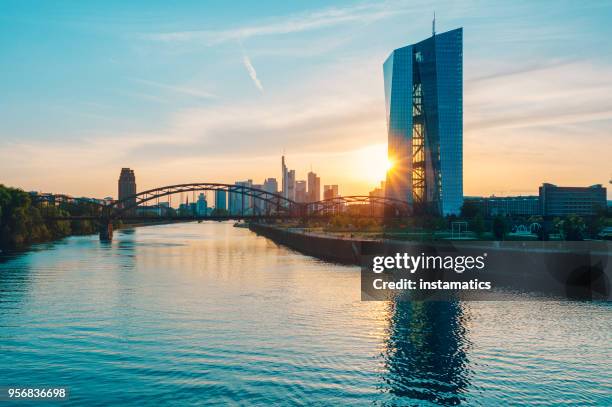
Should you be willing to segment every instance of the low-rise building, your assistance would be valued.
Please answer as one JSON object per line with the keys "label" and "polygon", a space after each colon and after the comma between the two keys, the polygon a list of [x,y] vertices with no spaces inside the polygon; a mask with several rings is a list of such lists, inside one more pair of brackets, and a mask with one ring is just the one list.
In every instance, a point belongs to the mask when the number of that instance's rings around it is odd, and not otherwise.
{"label": "low-rise building", "polygon": [[464,203],[471,204],[478,208],[479,212],[486,217],[491,217],[499,215],[506,216],[531,216],[540,214],[540,202],[538,196],[512,196],[500,197],[493,196],[489,197],[464,197]]}
{"label": "low-rise building", "polygon": [[547,183],[544,183],[539,189],[539,197],[542,216],[564,216],[568,215],[591,216],[606,208],[607,204],[606,197],[606,189],[600,184],[593,185],[588,187],[562,187]]}

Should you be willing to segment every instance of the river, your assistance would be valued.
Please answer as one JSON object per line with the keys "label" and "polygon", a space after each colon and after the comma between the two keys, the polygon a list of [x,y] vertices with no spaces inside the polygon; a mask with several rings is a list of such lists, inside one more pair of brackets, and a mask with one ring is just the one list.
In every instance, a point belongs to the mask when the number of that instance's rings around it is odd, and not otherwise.
{"label": "river", "polygon": [[612,405],[612,305],[607,303],[528,301],[449,303],[361,302],[359,268],[330,264],[297,253],[229,223],[204,222],[152,226],[116,231],[113,243],[101,243],[96,236],[71,237],[58,242],[36,245],[30,251],[0,257],[0,386],[68,386],[71,398],[60,405],[225,405],[240,404],[399,405]]}

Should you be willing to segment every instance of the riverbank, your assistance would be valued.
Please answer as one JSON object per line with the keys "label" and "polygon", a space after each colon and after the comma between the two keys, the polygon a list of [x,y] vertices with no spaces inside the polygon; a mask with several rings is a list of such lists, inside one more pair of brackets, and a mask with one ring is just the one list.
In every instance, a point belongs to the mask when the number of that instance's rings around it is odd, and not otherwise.
{"label": "riverbank", "polygon": [[496,286],[574,297],[589,297],[611,299],[612,264],[609,242],[598,241],[582,242],[452,241],[411,242],[383,239],[372,239],[339,237],[322,233],[310,233],[298,228],[291,228],[255,223],[250,223],[250,230],[275,242],[307,255],[331,262],[358,265],[366,269],[370,268],[373,256],[394,256],[398,253],[407,253],[413,256],[431,255],[460,257],[473,256],[483,256],[487,257],[486,268],[486,276],[496,282]]}
{"label": "riverbank", "polygon": [[[64,233],[53,235],[47,234],[34,240],[6,246],[0,246],[0,254],[17,253],[27,251],[31,246],[36,244],[56,242],[71,236],[86,236],[99,234],[99,231],[95,224],[90,221],[74,221],[70,222],[66,221],[53,221],[56,222],[64,222],[68,223],[81,222],[88,222],[92,224],[88,227],[83,227],[79,229],[73,228],[64,229]],[[167,220],[163,221],[141,222],[124,223],[113,225],[115,231],[139,227],[154,226],[187,222],[185,221],[178,221]]]}
{"label": "riverbank", "polygon": [[364,251],[364,246],[371,245],[370,249],[383,249],[382,241],[378,240],[370,240],[355,238],[348,238],[319,234],[309,233],[297,228],[286,228],[256,223],[249,223],[249,229],[259,235],[265,236],[276,243],[281,244],[304,254],[324,260],[344,264],[352,264],[359,265],[361,255]]}

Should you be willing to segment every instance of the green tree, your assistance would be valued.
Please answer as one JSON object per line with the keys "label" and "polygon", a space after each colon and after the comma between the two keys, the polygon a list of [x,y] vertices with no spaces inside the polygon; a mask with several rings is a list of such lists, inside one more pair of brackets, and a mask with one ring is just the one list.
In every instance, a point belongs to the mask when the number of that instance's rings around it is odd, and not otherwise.
{"label": "green tree", "polygon": [[[95,215],[95,210],[90,203],[81,203],[66,205],[62,208],[51,205],[44,207],[44,217],[39,208],[33,205],[29,194],[20,189],[0,185],[0,247],[13,247],[26,245],[32,243],[65,237],[73,232],[70,222],[56,219],[70,215]],[[78,225],[77,233],[90,233],[95,232],[96,227],[92,221],[78,221],[73,224]]]}
{"label": "green tree", "polygon": [[574,215],[570,215],[559,221],[557,226],[563,239],[567,241],[582,241],[584,237],[584,232],[586,228],[584,221],[581,217]]}
{"label": "green tree", "polygon": [[461,208],[461,217],[465,218],[466,219],[471,219],[473,218],[480,213],[480,210],[478,206],[475,202],[469,201],[464,201],[464,202]]}
{"label": "green tree", "polygon": [[492,230],[493,234],[496,240],[504,240],[504,238],[508,230],[508,226],[506,221],[505,218],[500,215],[498,215],[493,219]]}
{"label": "green tree", "polygon": [[479,237],[483,237],[482,236],[485,230],[485,225],[484,220],[481,214],[477,213],[475,217],[470,221],[470,226],[471,230]]}

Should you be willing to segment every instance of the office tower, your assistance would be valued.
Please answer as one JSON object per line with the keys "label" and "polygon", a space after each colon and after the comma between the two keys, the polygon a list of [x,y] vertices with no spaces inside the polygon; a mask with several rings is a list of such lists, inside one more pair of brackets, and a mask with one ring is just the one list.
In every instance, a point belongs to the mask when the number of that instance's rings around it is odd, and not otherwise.
{"label": "office tower", "polygon": [[[136,194],[136,184],[134,171],[129,168],[122,168],[118,182],[118,200],[121,201],[127,198]],[[136,202],[136,198],[133,198],[119,205],[120,207],[133,206]],[[130,213],[135,213],[135,211],[131,210]]]}
{"label": "office tower", "polygon": [[197,215],[200,216],[206,216],[207,214],[207,202],[206,197],[204,193],[200,193],[198,197],[197,204]]}
{"label": "office tower", "polygon": [[[242,193],[239,187],[236,192],[229,192],[229,210],[231,214],[242,214],[246,215],[252,213],[252,201],[251,196]],[[246,181],[241,181],[235,182],[235,185],[238,186],[252,187],[252,180],[248,180]]]}
{"label": "office tower", "polygon": [[387,123],[388,127],[388,156],[394,167],[388,172],[385,196],[411,202],[416,212],[425,211],[444,215],[459,214],[463,199],[462,146],[463,117],[462,110],[462,27],[442,34],[436,34],[418,43],[394,50],[383,65]]}
{"label": "office tower", "polygon": [[227,208],[227,200],[226,191],[222,190],[218,190],[216,191],[215,192],[215,209],[220,210],[226,210]]}
{"label": "office tower", "polygon": [[282,168],[281,185],[282,189],[281,190],[281,195],[285,198],[289,197],[288,196],[288,171],[287,167],[285,163],[285,158],[283,154],[282,159]]}
{"label": "office tower", "polygon": [[265,190],[265,191],[273,194],[277,194],[278,192],[278,184],[276,179],[274,178],[267,178],[264,182],[263,186],[263,190]]}
{"label": "office tower", "polygon": [[315,202],[320,200],[320,178],[312,171],[308,173],[308,202]]}
{"label": "office tower", "polygon": [[289,170],[287,174],[287,181],[286,185],[287,189],[287,193],[286,198],[295,201],[296,196],[295,187],[296,182],[295,177],[295,170]]}
{"label": "office tower", "polygon": [[[254,214],[261,214],[265,213],[265,205],[266,201],[263,199],[255,197],[251,197],[251,206],[253,211],[251,212]],[[252,184],[252,188],[260,190],[265,190],[264,185],[260,184]]]}
{"label": "office tower", "polygon": [[324,188],[324,200],[331,199],[338,197],[338,185],[325,185]]}
{"label": "office tower", "polygon": [[304,180],[299,180],[295,182],[295,201],[298,202],[303,203],[301,202],[306,202],[307,196],[307,182]]}
{"label": "office tower", "polygon": [[[266,178],[263,185],[263,190],[269,193],[274,194],[279,194],[277,180],[274,178]],[[277,208],[277,205],[282,205],[283,203],[275,197],[266,197],[271,200],[265,203],[264,207],[267,212],[271,211]]]}

